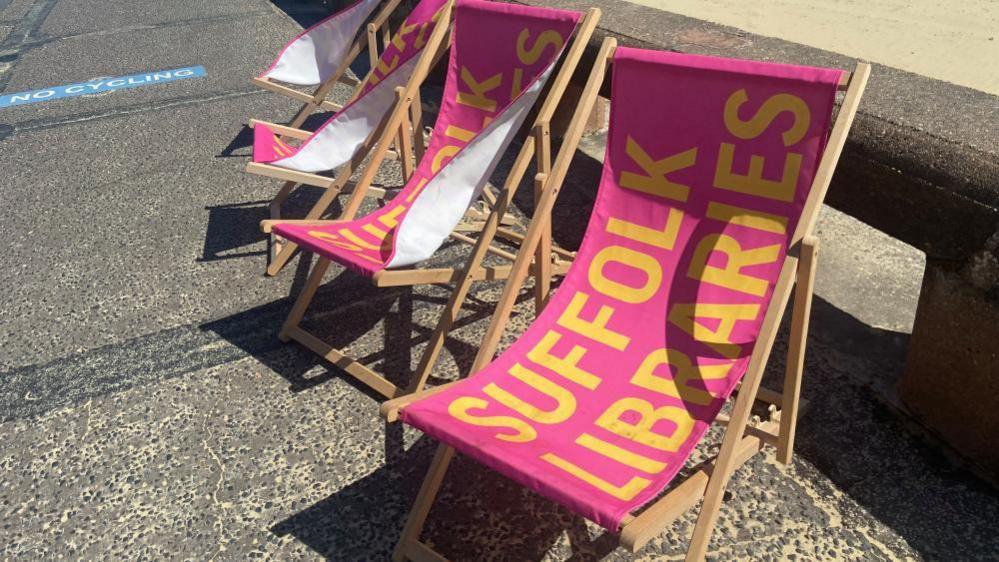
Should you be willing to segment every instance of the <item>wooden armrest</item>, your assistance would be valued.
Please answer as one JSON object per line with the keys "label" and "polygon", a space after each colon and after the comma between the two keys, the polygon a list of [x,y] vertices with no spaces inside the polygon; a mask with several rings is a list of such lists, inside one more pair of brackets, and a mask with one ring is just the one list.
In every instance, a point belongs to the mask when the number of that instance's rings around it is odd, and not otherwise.
{"label": "wooden armrest", "polygon": [[303,140],[307,139],[314,134],[312,132],[287,126],[256,119],[250,119],[248,125],[252,130],[258,124],[266,126],[278,134]]}
{"label": "wooden armrest", "polygon": [[388,422],[396,422],[399,418],[399,412],[408,405],[443,391],[460,382],[462,380],[454,381],[418,392],[413,393],[390,400],[383,403],[380,408],[380,414]]}
{"label": "wooden armrest", "polygon": [[263,233],[270,234],[275,226],[279,224],[286,224],[310,226],[314,225],[318,226],[327,225],[339,221],[331,220],[307,220],[285,219],[267,219],[260,222],[260,227]]}

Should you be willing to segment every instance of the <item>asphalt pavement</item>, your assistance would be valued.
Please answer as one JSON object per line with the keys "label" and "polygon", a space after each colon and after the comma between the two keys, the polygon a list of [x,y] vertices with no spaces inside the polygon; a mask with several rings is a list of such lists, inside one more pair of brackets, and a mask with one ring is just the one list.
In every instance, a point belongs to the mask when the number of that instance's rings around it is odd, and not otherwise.
{"label": "asphalt pavement", "polygon": [[[0,297],[0,559],[387,559],[435,447],[431,438],[380,421],[376,398],[300,347],[277,341],[276,332],[302,282],[306,263],[301,260],[274,279],[263,277],[266,243],[257,226],[280,183],[243,172],[251,140],[246,119],[288,120],[298,108],[285,98],[253,88],[248,79],[265,68],[286,40],[326,13],[318,2],[254,0],[0,0],[0,95],[182,67],[204,66],[205,76],[0,109],[0,237],[6,240]],[[818,230],[824,241],[804,395],[810,403],[799,424],[799,452],[792,467],[782,468],[768,451],[738,470],[711,546],[711,559],[988,559],[999,552],[997,493],[914,428],[892,404],[893,381],[901,371],[923,264],[919,253],[828,209]],[[424,537],[452,559],[563,560],[681,559],[694,518],[690,514],[632,556],[587,522],[465,459],[454,464]],[[355,275],[332,272],[307,325],[391,374],[414,366],[448,293],[440,287],[380,291]],[[569,248],[578,241],[592,197],[602,138],[588,138],[558,209],[556,237]],[[478,284],[434,375],[437,383],[467,370],[500,287]],[[507,344],[532,318],[527,297],[520,303]],[[434,260],[456,263],[463,249],[450,245]],[[291,202],[303,208],[317,192],[303,189]],[[379,181],[398,184],[398,170],[388,165]],[[782,335],[770,374],[781,374]]]}

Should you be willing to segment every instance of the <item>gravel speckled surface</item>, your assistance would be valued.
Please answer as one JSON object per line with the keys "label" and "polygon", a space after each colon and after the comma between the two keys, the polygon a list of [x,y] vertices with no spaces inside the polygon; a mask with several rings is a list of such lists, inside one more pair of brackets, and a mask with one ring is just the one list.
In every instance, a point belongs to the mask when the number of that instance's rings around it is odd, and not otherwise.
{"label": "gravel speckled surface", "polygon": [[[26,89],[90,78],[95,71],[118,74],[181,63],[205,64],[211,78],[0,111],[9,136],[0,142],[0,201],[7,212],[0,233],[8,241],[0,304],[0,559],[387,560],[436,445],[430,438],[378,418],[376,397],[298,346],[281,344],[275,334],[304,278],[302,261],[270,280],[262,276],[265,241],[255,228],[278,183],[241,172],[248,152],[247,116],[281,121],[294,110],[283,98],[250,90],[246,80],[299,25],[264,0],[117,4],[106,17],[97,17],[95,3],[64,0],[0,0],[0,28],[27,31],[30,40],[9,67],[0,66],[0,87]],[[922,264],[920,255],[838,213],[826,211],[818,231],[825,236],[804,391],[808,404],[799,425],[798,452],[792,467],[780,466],[769,449],[737,471],[710,548],[710,560],[988,560],[998,552],[999,497],[917,433],[894,407],[892,388],[903,362]],[[600,529],[465,458],[452,465],[423,538],[454,560],[681,560],[695,514],[688,514],[637,554],[628,554]],[[416,362],[448,293],[441,286],[379,291],[355,275],[333,270],[305,325],[402,382]],[[556,239],[570,249],[577,244],[592,200],[602,138],[587,138],[556,211]],[[498,283],[477,285],[434,374],[433,385],[467,371],[499,291]],[[503,340],[509,344],[533,317],[526,293]],[[278,1],[303,24],[316,15],[315,4]],[[782,334],[770,368],[770,377],[779,381],[785,342]],[[450,244],[433,261],[456,264],[464,248]],[[289,203],[302,209],[318,193],[302,189]],[[377,181],[396,186],[398,169],[388,165]],[[716,448],[709,438],[691,460],[702,460]],[[190,42],[208,29],[218,34],[202,46]],[[529,196],[517,203],[529,212]]]}

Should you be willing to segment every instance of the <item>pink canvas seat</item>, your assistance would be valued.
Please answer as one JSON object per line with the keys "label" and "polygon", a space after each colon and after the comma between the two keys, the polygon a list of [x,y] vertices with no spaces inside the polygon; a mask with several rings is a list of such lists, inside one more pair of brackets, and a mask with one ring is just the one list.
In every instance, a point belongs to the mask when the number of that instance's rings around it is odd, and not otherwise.
{"label": "pink canvas seat", "polygon": [[[484,261],[487,254],[511,261],[514,254],[491,243],[501,235],[508,248],[517,244],[518,233],[502,228],[509,208],[533,159],[541,170],[551,165],[549,124],[599,20],[600,10],[592,9],[585,13],[478,0],[457,0],[451,33],[453,40],[441,106],[430,143],[415,169],[401,158],[404,186],[390,202],[364,217],[355,219],[393,137],[407,154],[408,116],[418,84],[398,90],[398,102],[377,135],[370,157],[340,213],[340,221],[321,218],[349,176],[351,165],[340,171],[334,191],[330,188],[304,220],[262,220],[261,229],[287,245],[268,268],[269,272],[284,265],[292,252],[303,246],[318,257],[278,336],[301,343],[389,399],[422,389],[473,282],[506,278],[511,265]],[[333,261],[367,277],[378,287],[453,283],[451,295],[407,385],[400,386],[372,368],[306,330],[300,323]],[[433,255],[448,237],[471,246],[463,267],[420,267],[416,265]],[[530,115],[534,119],[497,191],[485,191],[495,169]],[[554,246],[541,263],[537,277],[546,281],[567,271],[566,251]],[[447,28],[438,25],[435,36]]]}
{"label": "pink canvas seat", "polygon": [[[789,447],[783,425],[779,436],[770,421],[751,435],[744,433],[774,335],[792,287],[804,237],[810,233],[869,72],[865,64],[838,117],[832,151],[826,152],[836,94],[846,74],[836,70],[622,48],[607,40],[538,206],[550,210],[583,129],[578,115],[587,116],[604,76],[603,66],[613,64],[610,121],[604,165],[594,209],[575,262],[545,308],[522,336],[497,358],[492,358],[536,245],[538,225],[532,224],[468,378],[386,403],[381,410],[390,421],[399,418],[442,442],[396,551],[396,560],[437,557],[418,536],[453,451],[460,452],[614,532],[635,549],[708,491],[687,559],[701,559],[730,471],[767,442]],[[642,509],[670,484],[748,371],[713,472],[699,471],[649,509]],[[814,244],[798,273],[803,306],[795,310],[795,375],[780,402],[792,409],[781,421],[793,430],[811,284]]]}
{"label": "pink canvas seat", "polygon": [[[255,123],[252,162],[310,173],[332,170],[349,161],[361,146],[375,131],[396,102],[395,88],[407,85],[422,53],[449,0],[422,0],[409,15],[384,50],[355,97],[325,122],[313,133],[296,145],[266,123]],[[360,1],[353,9],[359,9]]]}
{"label": "pink canvas seat", "polygon": [[[520,6],[473,0],[458,3],[454,26],[454,39],[445,86],[444,99],[426,154],[399,194],[384,207],[360,219],[314,224],[278,223],[273,233],[369,277],[384,269],[411,266],[428,258],[440,247],[470,207],[478,199],[497,164],[534,105],[579,20],[579,13],[547,9],[529,9]],[[523,52],[520,58],[489,47],[498,44],[517,44]],[[526,38],[538,38],[528,44]]]}

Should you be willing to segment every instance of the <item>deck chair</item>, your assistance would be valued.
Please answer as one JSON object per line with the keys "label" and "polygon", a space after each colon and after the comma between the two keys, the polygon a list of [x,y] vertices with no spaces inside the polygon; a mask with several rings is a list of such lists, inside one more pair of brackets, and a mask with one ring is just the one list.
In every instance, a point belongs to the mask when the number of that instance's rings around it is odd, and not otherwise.
{"label": "deck chair", "polygon": [[[381,412],[390,422],[400,418],[441,442],[395,551],[395,560],[443,560],[418,538],[454,451],[462,453],[619,535],[621,544],[635,551],[704,498],[686,559],[703,560],[728,479],[737,468],[767,444],[776,445],[781,463],[791,459],[817,246],[811,232],[869,75],[869,66],[861,64],[852,72],[622,48],[609,38],[603,45],[566,138],[547,179],[536,217],[543,220],[555,199],[607,68],[613,63],[610,128],[599,191],[582,245],[559,290],[524,334],[494,361],[493,356],[528,267],[542,224],[532,221],[469,377],[384,403]],[[783,393],[761,391],[759,383],[793,284],[797,283]],[[713,421],[727,424],[719,454],[662,495]],[[751,427],[746,424],[757,398],[782,408],[778,419]],[[847,92],[830,134],[835,95],[843,87]],[[730,416],[718,417],[732,392],[737,392]]]}
{"label": "deck chair", "polygon": [[[284,184],[270,204],[271,219],[282,218],[282,205],[298,184],[320,187],[326,190],[305,218],[311,220],[321,218],[341,192],[350,188],[348,181],[377,142],[395,143],[395,150],[386,151],[386,156],[398,157],[401,151],[404,155],[402,163],[407,178],[414,168],[412,158],[419,160],[425,151],[419,86],[446,48],[447,25],[436,25],[441,21],[449,23],[453,0],[422,0],[402,24],[350,102],[313,132],[256,120],[249,121],[254,131],[253,158],[246,168],[248,172],[284,180]],[[415,101],[410,104],[411,133],[404,139],[392,128],[387,136],[383,126],[393,107],[400,103],[399,88],[412,92]],[[295,246],[285,249],[280,238],[271,237],[271,259],[266,273],[274,276],[294,254]],[[384,197],[384,190],[373,188],[365,190],[368,196]],[[338,169],[336,178],[317,173]],[[380,159],[374,166],[377,171]]]}
{"label": "deck chair", "polygon": [[[319,258],[280,332],[281,339],[300,342],[388,398],[422,388],[472,282],[484,279],[503,279],[510,265],[483,266],[487,252],[512,261],[513,254],[490,244],[500,230],[501,221],[532,159],[544,170],[550,166],[548,123],[599,19],[599,10],[582,13],[477,0],[460,0],[456,3],[452,45],[442,107],[425,157],[398,195],[383,207],[360,219],[332,221],[294,220],[262,221],[263,232],[272,232],[316,254]],[[370,279],[379,287],[455,282],[456,286],[407,389],[398,387],[385,377],[304,330],[299,324],[332,260]],[[454,230],[468,209],[485,193],[486,184],[554,73],[530,135],[524,141],[477,239]],[[414,267],[432,255],[449,237],[473,245],[463,269]],[[345,215],[353,218],[366,186],[364,177],[346,205]],[[398,105],[389,121],[389,128],[405,125],[406,105]],[[567,270],[565,260],[546,257],[547,271],[557,275]],[[382,142],[373,156],[376,161],[386,149]],[[412,102],[411,91],[402,95],[407,104]],[[556,75],[555,69],[564,51],[566,55]]]}
{"label": "deck chair", "polygon": [[[357,89],[359,81],[347,75],[347,71],[366,45],[372,60],[372,68],[378,57],[378,32],[382,32],[387,46],[389,19],[402,0],[359,0],[306,29],[285,45],[271,65],[260,75],[251,79],[251,84],[305,103],[289,124],[291,128],[298,128],[317,109],[338,111],[342,107],[326,98],[337,82]],[[361,28],[380,3],[381,8],[368,25],[366,34],[360,34]],[[283,84],[317,87],[311,95]]]}

